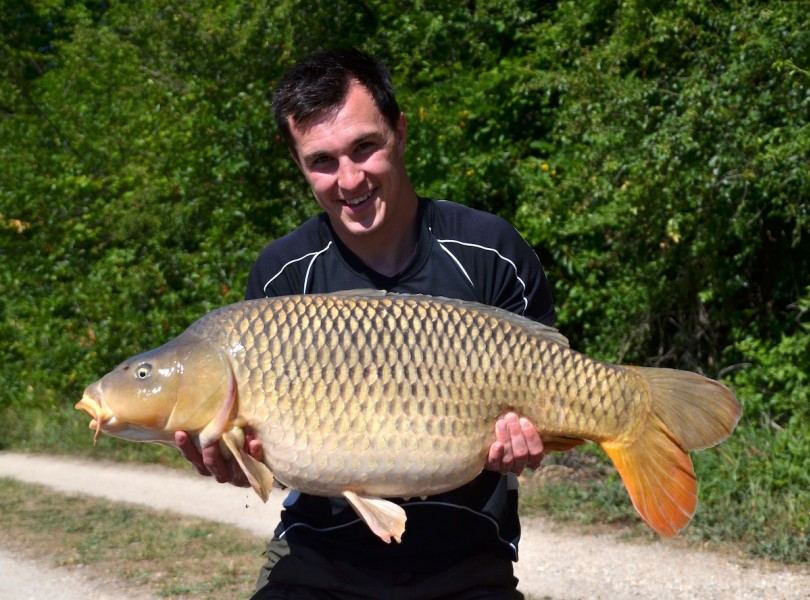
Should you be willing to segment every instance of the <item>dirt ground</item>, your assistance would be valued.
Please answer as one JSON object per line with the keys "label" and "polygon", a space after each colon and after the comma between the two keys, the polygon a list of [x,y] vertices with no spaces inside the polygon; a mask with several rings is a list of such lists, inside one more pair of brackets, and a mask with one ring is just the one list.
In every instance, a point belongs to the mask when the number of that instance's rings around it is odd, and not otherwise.
{"label": "dirt ground", "polygon": [[[671,600],[771,599],[810,600],[810,568],[786,568],[779,565],[686,548],[677,542],[629,543],[609,534],[581,534],[539,519],[523,519],[523,532],[516,572],[523,592],[556,600],[595,600],[667,598]],[[249,490],[218,484],[210,478],[149,466],[126,465],[0,452],[0,476],[47,485],[58,491],[87,494],[200,517],[233,525],[268,538],[277,522],[284,493],[276,492],[266,506]],[[140,600],[151,600],[138,590],[124,589],[120,583],[101,580],[76,568],[52,568],[46,562],[0,550],[0,600],[23,600],[29,598],[58,597],[64,600],[105,600],[124,597]]]}

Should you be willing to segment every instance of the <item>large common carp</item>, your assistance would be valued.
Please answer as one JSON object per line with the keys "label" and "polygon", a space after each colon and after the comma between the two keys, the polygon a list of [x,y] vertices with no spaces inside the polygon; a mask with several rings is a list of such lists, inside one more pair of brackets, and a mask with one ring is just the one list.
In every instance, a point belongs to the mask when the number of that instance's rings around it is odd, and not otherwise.
{"label": "large common carp", "polygon": [[[280,297],[235,303],[210,312],[164,346],[129,359],[87,389],[77,407],[92,416],[91,429],[125,439],[174,445],[174,431],[185,430],[202,446],[218,442],[235,456],[256,491],[265,501],[274,481],[309,494],[345,498],[383,541],[399,540],[405,528],[405,510],[384,498],[428,496],[453,489],[475,478],[484,466],[498,416],[512,410],[529,418],[540,432],[547,450],[566,450],[586,440],[596,441],[614,462],[640,515],[659,535],[672,536],[688,524],[697,506],[697,483],[688,451],[714,446],[730,435],[742,411],[733,394],[722,384],[690,372],[666,369],[624,367],[597,361],[568,348],[567,340],[556,330],[499,309],[463,301],[358,290],[350,293]],[[253,460],[243,449],[244,432],[250,429],[263,444],[264,463]]]}

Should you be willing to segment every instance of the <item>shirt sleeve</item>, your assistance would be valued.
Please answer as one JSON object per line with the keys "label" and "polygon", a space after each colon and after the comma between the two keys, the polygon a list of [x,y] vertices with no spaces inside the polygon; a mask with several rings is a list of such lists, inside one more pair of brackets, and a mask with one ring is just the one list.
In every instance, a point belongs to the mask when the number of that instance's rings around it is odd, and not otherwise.
{"label": "shirt sleeve", "polygon": [[261,252],[249,273],[245,296],[246,300],[305,293],[307,269],[313,258],[329,247],[329,240],[323,237],[322,219],[314,217],[295,230],[267,244]]}
{"label": "shirt sleeve", "polygon": [[437,237],[437,242],[442,245],[469,278],[475,290],[478,301],[516,313],[551,326],[557,321],[549,282],[539,259],[531,246],[509,222],[498,216],[452,203],[437,203],[434,233]]}
{"label": "shirt sleeve", "polygon": [[511,265],[506,267],[505,284],[500,287],[499,297],[495,298],[495,304],[502,306],[506,304],[513,308],[503,307],[522,314],[528,318],[553,327],[557,318],[549,282],[538,256],[516,229],[509,224],[510,231],[503,231],[505,255],[514,257],[514,274],[509,273]]}

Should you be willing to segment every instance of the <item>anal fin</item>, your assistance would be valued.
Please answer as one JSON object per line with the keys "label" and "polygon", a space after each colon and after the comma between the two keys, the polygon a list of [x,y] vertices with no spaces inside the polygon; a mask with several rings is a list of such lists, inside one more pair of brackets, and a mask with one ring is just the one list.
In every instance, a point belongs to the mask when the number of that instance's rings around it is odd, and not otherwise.
{"label": "anal fin", "polygon": [[372,498],[364,497],[350,491],[344,491],[343,495],[357,513],[369,527],[373,533],[386,543],[390,543],[393,538],[396,542],[400,542],[405,529],[406,515],[402,507],[390,501],[379,498]]}

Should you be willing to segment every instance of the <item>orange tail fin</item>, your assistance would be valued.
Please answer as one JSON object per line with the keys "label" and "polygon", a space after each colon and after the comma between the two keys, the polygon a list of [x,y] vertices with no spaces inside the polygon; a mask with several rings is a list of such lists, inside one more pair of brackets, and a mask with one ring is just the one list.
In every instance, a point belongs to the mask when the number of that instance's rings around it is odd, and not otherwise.
{"label": "orange tail fin", "polygon": [[662,536],[673,536],[688,525],[696,510],[698,486],[688,451],[711,447],[721,442],[731,434],[741,414],[740,405],[730,390],[719,383],[694,373],[669,369],[627,368],[638,374],[646,381],[651,399],[651,410],[646,422],[640,428],[640,433],[630,442],[603,442],[601,446],[614,463],[624,482],[635,508],[646,522]]}

